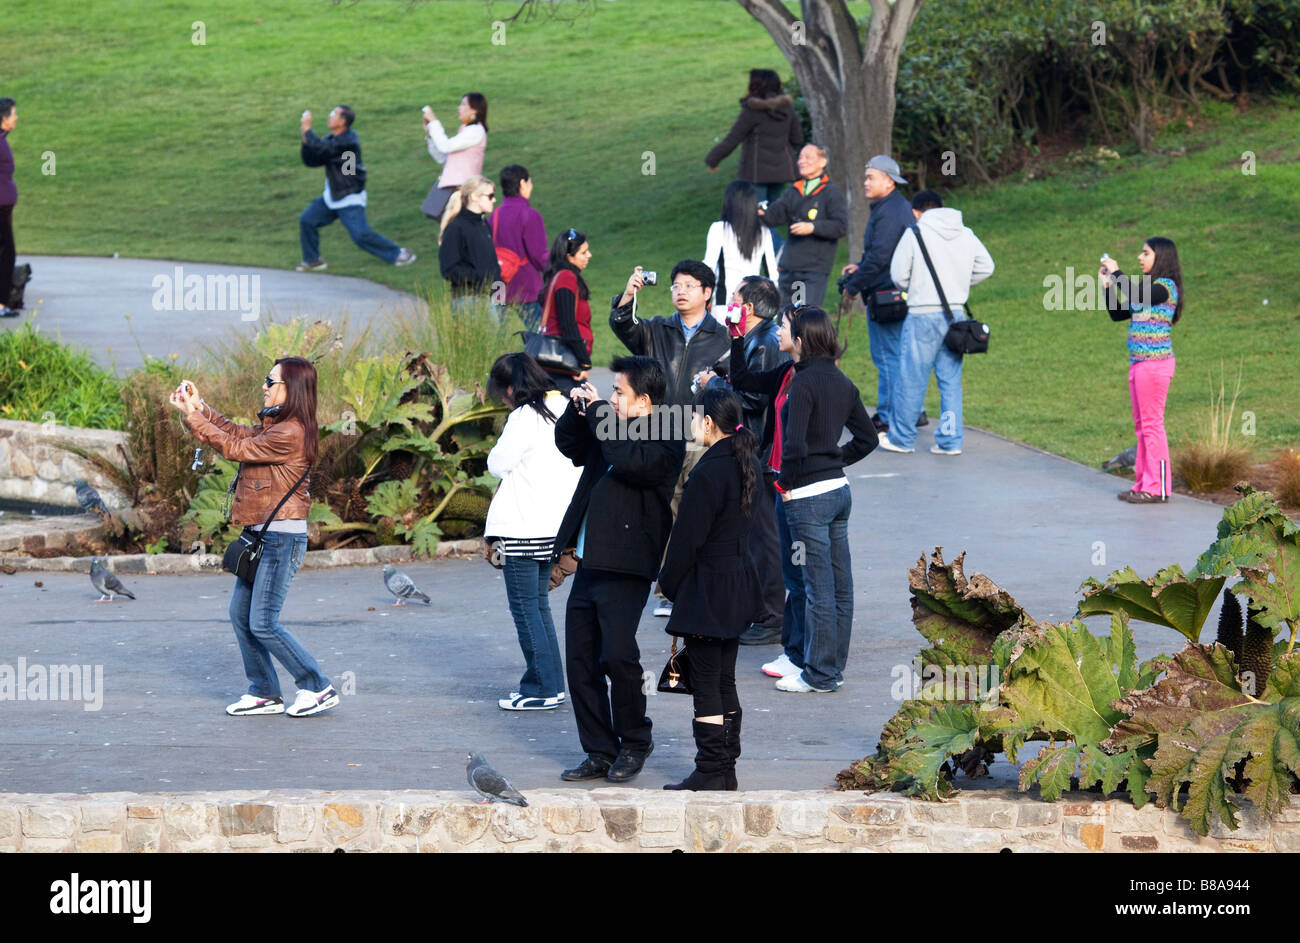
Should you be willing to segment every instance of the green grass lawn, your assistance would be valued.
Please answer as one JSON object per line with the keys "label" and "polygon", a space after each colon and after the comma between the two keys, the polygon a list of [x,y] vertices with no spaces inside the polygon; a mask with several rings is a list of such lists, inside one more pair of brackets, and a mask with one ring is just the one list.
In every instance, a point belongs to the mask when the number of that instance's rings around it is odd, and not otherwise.
{"label": "green grass lawn", "polygon": [[[510,25],[503,45],[493,45],[491,20],[481,0],[294,2],[272,5],[235,0],[205,6],[133,0],[103,6],[57,0],[10,0],[4,24],[7,93],[19,101],[20,125],[13,137],[21,195],[14,222],[21,253],[111,255],[290,266],[298,259],[297,215],[321,191],[323,174],[298,161],[298,115],[310,107],[322,133],[329,108],[342,101],[357,110],[374,228],[421,255],[414,267],[395,269],[354,248],[339,225],[324,231],[322,247],[332,271],[412,290],[437,279],[434,228],[417,207],[439,172],[423,146],[419,110],[427,102],[448,123],[463,91],[480,90],[490,99],[488,172],[515,161],[530,168],[550,234],[572,225],[589,233],[598,361],[619,352],[603,318],[604,300],[620,289],[633,264],[666,271],[679,259],[699,255],[737,156],[709,175],[702,155],[730,127],[750,66],[790,71],[763,30],[735,2],[713,0],[616,0],[572,25],[544,22]],[[1068,267],[1090,274],[1105,250],[1130,270],[1146,235],[1169,235],[1180,245],[1185,275],[1186,315],[1174,333],[1179,368],[1170,394],[1169,423],[1174,444],[1204,421],[1212,371],[1244,369],[1240,409],[1253,411],[1260,448],[1300,442],[1292,345],[1300,299],[1289,264],[1300,244],[1300,115],[1290,102],[1238,114],[1216,110],[1195,127],[1160,137],[1161,148],[1186,147],[1185,156],[1139,156],[1031,182],[1012,180],[986,191],[957,190],[951,199],[992,251],[998,271],[971,299],[976,312],[994,326],[992,353],[966,362],[966,422],[1093,464],[1132,442],[1123,329],[1100,312],[1045,311],[1043,279]],[[871,401],[875,387],[863,321],[852,324],[846,369]],[[1245,177],[1235,163],[1246,149],[1257,154],[1258,174]],[[648,293],[646,311],[667,311],[667,292]],[[191,23],[204,19],[206,46],[191,44]],[[54,151],[57,174],[42,175],[42,153]],[[652,151],[655,174],[642,172]]]}

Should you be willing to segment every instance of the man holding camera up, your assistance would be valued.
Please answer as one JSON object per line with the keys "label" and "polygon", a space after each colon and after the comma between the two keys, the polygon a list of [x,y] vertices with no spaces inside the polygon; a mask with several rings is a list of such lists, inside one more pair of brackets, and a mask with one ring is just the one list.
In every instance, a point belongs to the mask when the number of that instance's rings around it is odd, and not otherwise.
{"label": "man holding camera up", "polygon": [[[700,261],[683,259],[671,272],[671,298],[676,314],[639,320],[635,312],[638,294],[646,284],[657,284],[657,273],[644,273],[640,265],[634,270],[623,293],[613,299],[610,320],[611,329],[632,354],[656,358],[665,373],[667,389],[663,402],[681,413],[677,418],[683,439],[690,439],[690,423],[685,411],[695,402],[694,378],[700,371],[710,369],[730,353],[728,330],[708,314],[716,282],[712,269]],[[685,457],[671,503],[673,519],[680,501],[685,481],[704,450],[693,442],[687,441]],[[662,599],[654,614],[665,617],[671,614],[671,603]],[[669,428],[672,424],[660,422],[660,428]]]}
{"label": "man holding camera up", "polygon": [[789,236],[779,260],[779,284],[782,304],[821,305],[825,294],[838,243],[848,232],[848,207],[845,193],[825,174],[828,158],[825,148],[809,143],[798,153],[797,166],[802,178],[765,209],[760,206],[759,214],[765,224],[774,227],[789,224]]}
{"label": "man holding camera up", "polygon": [[613,361],[614,387],[609,403],[599,399],[590,382],[572,389],[570,404],[555,425],[556,447],[584,471],[558,531],[555,548],[576,547],[580,561],[566,607],[565,644],[569,693],[585,758],[579,766],[562,771],[561,778],[569,782],[602,778],[621,783],[637,776],[653,747],[636,632],[652,581],[657,575],[671,527],[670,501],[682,462],[683,442],[650,435],[654,409],[665,399],[665,374],[654,358],[633,355]]}

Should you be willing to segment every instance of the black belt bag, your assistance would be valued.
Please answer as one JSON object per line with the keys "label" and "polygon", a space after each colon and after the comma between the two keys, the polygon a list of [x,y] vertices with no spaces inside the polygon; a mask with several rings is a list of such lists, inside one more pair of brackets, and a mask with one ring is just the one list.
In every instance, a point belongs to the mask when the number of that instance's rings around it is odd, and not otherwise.
{"label": "black belt bag", "polygon": [[967,320],[955,321],[944,291],[925,244],[917,227],[913,227],[914,234],[941,301],[945,317],[949,326],[944,338],[944,344],[953,353],[959,356],[970,354],[987,353],[991,328],[986,323],[977,321],[971,318],[969,305],[965,305]]}
{"label": "black belt bag", "polygon": [[250,584],[254,582],[264,547],[264,535],[271,522],[288,499],[306,479],[311,470],[309,467],[276,506],[259,531],[247,526],[240,535],[227,546],[223,559],[223,569]]}
{"label": "black belt bag", "polygon": [[906,318],[908,309],[906,291],[898,289],[886,289],[869,293],[866,297],[866,304],[869,320],[879,323],[894,323],[902,321]]}

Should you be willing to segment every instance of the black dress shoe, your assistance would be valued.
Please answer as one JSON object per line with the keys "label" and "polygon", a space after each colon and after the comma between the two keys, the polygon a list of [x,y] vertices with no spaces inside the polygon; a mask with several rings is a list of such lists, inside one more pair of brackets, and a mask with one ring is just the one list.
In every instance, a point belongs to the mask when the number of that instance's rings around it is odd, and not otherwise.
{"label": "black dress shoe", "polygon": [[640,773],[647,758],[653,750],[653,743],[642,753],[634,753],[626,749],[621,750],[613,764],[609,767],[605,777],[609,782],[625,782],[634,778]]}
{"label": "black dress shoe", "polygon": [[560,777],[563,781],[584,781],[604,778],[611,768],[611,762],[603,757],[588,755],[580,765],[574,768],[563,770]]}
{"label": "black dress shoe", "polygon": [[779,623],[774,626],[768,626],[754,623],[737,638],[740,645],[760,645],[781,642],[782,627]]}

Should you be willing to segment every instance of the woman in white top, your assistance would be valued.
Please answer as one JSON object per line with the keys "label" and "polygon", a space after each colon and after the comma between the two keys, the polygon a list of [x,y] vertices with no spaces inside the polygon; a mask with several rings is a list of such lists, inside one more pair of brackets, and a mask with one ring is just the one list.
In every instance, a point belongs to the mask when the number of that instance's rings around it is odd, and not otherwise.
{"label": "woman in white top", "polygon": [[563,665],[549,603],[552,549],[560,524],[582,472],[560,453],[554,441],[554,422],[566,406],[564,398],[534,359],[523,352],[500,356],[491,367],[487,393],[512,409],[499,438],[487,458],[488,472],[503,479],[490,505],[485,528],[485,541],[499,541],[508,602],[526,664],[518,689],[497,702],[504,710],[547,710],[556,708],[564,701]]}
{"label": "woman in white top", "polygon": [[715,300],[710,312],[724,324],[726,308],[731,292],[746,277],[760,275],[762,264],[766,262],[768,277],[775,279],[777,264],[770,228],[761,224],[757,213],[756,190],[750,182],[738,180],[728,185],[724,195],[721,219],[711,224],[707,237],[703,262],[712,268],[716,278]]}
{"label": "woman in white top", "polygon": [[469,92],[461,99],[457,111],[459,126],[457,132],[449,137],[429,106],[423,108],[423,118],[426,141],[430,156],[445,167],[438,180],[427,196],[421,209],[430,218],[440,220],[452,193],[473,176],[481,175],[487,138],[487,100],[481,93]]}

